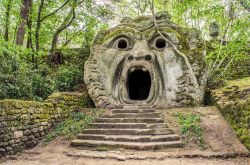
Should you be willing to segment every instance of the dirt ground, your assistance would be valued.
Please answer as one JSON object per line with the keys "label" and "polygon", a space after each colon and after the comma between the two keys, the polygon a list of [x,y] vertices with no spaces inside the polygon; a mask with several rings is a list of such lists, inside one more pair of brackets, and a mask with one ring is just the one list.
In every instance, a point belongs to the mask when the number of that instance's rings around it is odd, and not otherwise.
{"label": "dirt ground", "polygon": [[161,111],[170,127],[175,129],[178,133],[179,127],[175,116],[175,112],[192,113],[198,114],[201,118],[201,126],[203,127],[204,131],[206,150],[201,150],[191,141],[186,144],[184,148],[178,149],[168,149],[157,151],[147,151],[111,150],[106,151],[86,150],[80,150],[70,147],[70,142],[60,139],[56,139],[46,146],[39,145],[33,149],[27,150],[16,155],[7,157],[0,159],[0,164],[9,165],[85,165],[148,165],[163,165],[167,164],[172,165],[244,165],[250,165],[249,153],[236,137],[233,131],[215,107],[198,107],[196,108],[182,108],[162,110]]}
{"label": "dirt ground", "polygon": [[[204,135],[205,145],[208,148],[204,151],[207,152],[211,152],[218,153],[216,152],[231,153],[246,153],[248,152],[246,148],[242,145],[236,136],[234,131],[226,121],[216,107],[211,106],[207,107],[203,107],[181,108],[176,108],[172,109],[160,110],[163,114],[164,117],[170,128],[173,128],[176,132],[180,134],[179,130],[180,130],[178,123],[178,121],[175,114],[178,112],[185,113],[183,114],[188,114],[192,113],[196,114],[201,118],[201,122],[200,124],[204,131]],[[197,150],[197,147],[192,140],[186,144],[185,149],[186,150],[193,150],[191,151]]]}

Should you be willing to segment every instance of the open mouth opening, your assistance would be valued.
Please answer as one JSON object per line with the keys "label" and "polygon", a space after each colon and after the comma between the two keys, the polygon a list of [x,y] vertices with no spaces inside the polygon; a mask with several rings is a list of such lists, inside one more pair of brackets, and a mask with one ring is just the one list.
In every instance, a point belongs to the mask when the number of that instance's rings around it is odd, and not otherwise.
{"label": "open mouth opening", "polygon": [[140,100],[142,101],[147,99],[149,95],[151,87],[151,77],[149,71],[145,68],[136,68],[138,69],[132,68],[128,74],[127,81],[127,89],[128,95],[131,100]]}

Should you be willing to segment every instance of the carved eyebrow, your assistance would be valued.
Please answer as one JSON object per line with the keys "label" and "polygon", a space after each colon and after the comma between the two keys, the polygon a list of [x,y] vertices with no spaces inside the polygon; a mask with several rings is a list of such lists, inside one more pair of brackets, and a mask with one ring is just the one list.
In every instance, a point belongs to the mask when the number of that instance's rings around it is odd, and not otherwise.
{"label": "carved eyebrow", "polygon": [[128,39],[128,41],[134,42],[134,41],[130,36],[122,34],[120,34],[116,36],[112,38],[111,37],[108,41],[107,40],[105,44],[107,48],[108,47],[112,47],[110,46],[112,45],[120,38],[124,38]]}
{"label": "carved eyebrow", "polygon": [[[173,33],[169,32],[165,32],[163,31],[162,33],[168,40],[174,44],[179,44],[180,41],[177,35]],[[155,33],[148,39],[148,43],[149,42],[153,40],[158,37],[160,37],[160,34]]]}
{"label": "carved eyebrow", "polygon": [[104,44],[109,47],[109,46],[114,44],[119,38],[125,38],[131,41],[135,41],[129,36],[124,34],[120,34],[111,38],[108,39],[110,40],[106,40],[106,42]]}
{"label": "carved eyebrow", "polygon": [[116,29],[112,31],[103,38],[103,43],[105,44],[109,43],[113,40],[119,37],[120,35],[120,37],[122,36],[128,38],[132,40],[134,40],[133,37],[136,32],[136,30],[131,28],[132,29],[128,28],[118,28],[120,29]]}
{"label": "carved eyebrow", "polygon": [[[174,30],[168,27],[164,27],[160,29],[162,34],[172,41],[174,44],[178,44],[180,40],[180,34]],[[154,28],[150,28],[152,29],[149,29],[143,32],[143,34],[147,41],[149,41],[159,36]]]}

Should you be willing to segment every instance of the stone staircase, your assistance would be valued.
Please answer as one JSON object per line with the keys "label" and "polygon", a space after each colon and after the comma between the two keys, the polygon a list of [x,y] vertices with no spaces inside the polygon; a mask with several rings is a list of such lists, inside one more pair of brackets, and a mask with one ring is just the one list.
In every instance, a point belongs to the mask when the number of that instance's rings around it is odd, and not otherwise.
{"label": "stone staircase", "polygon": [[167,148],[177,148],[182,147],[182,143],[178,135],[170,128],[168,126],[160,116],[160,113],[156,112],[152,106],[145,106],[139,105],[137,106],[124,106],[120,109],[111,109],[111,114],[102,116],[101,118],[96,118],[94,123],[92,123],[88,129],[83,130],[83,132],[76,137],[78,138],[71,142],[71,145],[80,148],[97,147],[120,148],[139,150],[149,150]]}

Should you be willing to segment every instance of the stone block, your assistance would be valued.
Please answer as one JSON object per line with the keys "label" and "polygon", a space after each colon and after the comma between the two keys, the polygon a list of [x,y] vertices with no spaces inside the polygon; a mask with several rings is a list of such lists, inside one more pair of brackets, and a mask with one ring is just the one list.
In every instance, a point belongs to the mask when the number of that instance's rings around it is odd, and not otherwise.
{"label": "stone block", "polygon": [[15,131],[14,134],[14,138],[17,139],[23,137],[23,131]]}
{"label": "stone block", "polygon": [[4,147],[8,146],[8,143],[6,142],[0,142],[0,146],[1,148]]}
{"label": "stone block", "polygon": [[28,140],[34,140],[35,138],[33,135],[29,135],[28,138]]}
{"label": "stone block", "polygon": [[4,148],[0,148],[0,155],[5,155],[6,151]]}
{"label": "stone block", "polygon": [[28,140],[27,136],[23,136],[21,139],[22,142],[24,142]]}
{"label": "stone block", "polygon": [[14,149],[11,147],[7,147],[5,148],[7,152],[12,151]]}
{"label": "stone block", "polygon": [[31,130],[25,130],[24,133],[24,135],[30,135],[32,133]]}

